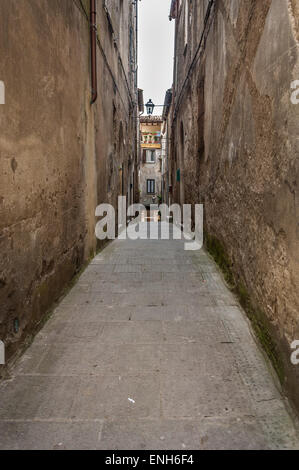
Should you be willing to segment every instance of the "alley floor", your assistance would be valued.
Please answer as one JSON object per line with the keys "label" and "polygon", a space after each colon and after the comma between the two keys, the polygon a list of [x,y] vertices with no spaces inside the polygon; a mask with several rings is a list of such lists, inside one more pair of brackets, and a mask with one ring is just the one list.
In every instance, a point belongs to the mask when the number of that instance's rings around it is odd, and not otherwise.
{"label": "alley floor", "polygon": [[227,288],[217,267],[205,251],[184,251],[184,241],[144,240],[116,240],[108,245],[90,264],[71,291],[66,295],[40,333],[12,371],[12,377],[0,385],[0,449],[9,449],[272,449],[299,448],[299,441],[287,404],[278,390],[268,364],[252,336],[248,322],[236,299]]}

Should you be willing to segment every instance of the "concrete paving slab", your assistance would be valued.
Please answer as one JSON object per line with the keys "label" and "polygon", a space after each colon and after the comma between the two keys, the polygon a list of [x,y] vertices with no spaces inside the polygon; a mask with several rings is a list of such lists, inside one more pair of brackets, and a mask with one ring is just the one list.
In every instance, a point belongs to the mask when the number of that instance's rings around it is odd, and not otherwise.
{"label": "concrete paving slab", "polygon": [[253,337],[248,322],[238,302],[228,289],[218,268],[205,251],[185,252],[183,241],[140,240],[135,242],[116,240],[98,254],[57,308],[50,319],[12,370],[10,379],[0,384],[0,449],[288,449],[299,449],[297,423],[285,398],[281,395],[268,364]]}
{"label": "concrete paving slab", "polygon": [[161,343],[163,339],[162,322],[158,321],[143,321],[145,322],[138,321],[134,322],[122,322],[121,323],[113,322],[105,323],[101,340],[104,343],[127,344],[140,344]]}
{"label": "concrete paving slab", "polygon": [[118,375],[104,374],[100,376],[92,377],[82,377],[80,385],[79,392],[76,396],[71,411],[72,419],[107,419],[128,417],[143,418],[158,417],[160,413],[160,383],[158,373],[137,373],[130,375]]}
{"label": "concrete paving slab", "polygon": [[1,449],[6,450],[95,450],[99,449],[103,425],[101,421],[87,421],[71,422],[59,420],[54,421],[12,422],[0,422]]}
{"label": "concrete paving slab", "polygon": [[221,322],[207,321],[193,322],[195,321],[187,321],[179,322],[171,321],[163,322],[163,327],[164,341],[172,343],[191,343],[198,342],[204,344],[209,344],[219,342],[225,343],[230,340]]}
{"label": "concrete paving slab", "polygon": [[119,422],[105,422],[103,427],[102,436],[100,444],[100,449],[126,449],[130,450],[139,449],[154,449],[161,450],[176,449],[182,451],[196,449],[204,450],[209,449],[220,449],[224,450],[233,449],[244,449],[248,450],[257,449],[263,449],[267,448],[267,442],[255,423],[249,420],[241,423],[234,419],[228,423],[219,421],[211,423],[201,420],[191,420],[187,419],[183,420],[173,419],[175,420],[162,420],[130,421],[125,423]]}

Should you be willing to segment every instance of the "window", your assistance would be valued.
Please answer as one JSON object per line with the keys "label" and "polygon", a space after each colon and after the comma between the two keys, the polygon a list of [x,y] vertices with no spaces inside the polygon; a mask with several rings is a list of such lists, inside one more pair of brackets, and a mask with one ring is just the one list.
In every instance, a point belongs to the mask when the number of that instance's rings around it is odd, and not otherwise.
{"label": "window", "polygon": [[150,194],[155,194],[155,180],[151,179],[148,179],[147,182],[147,193]]}
{"label": "window", "polygon": [[147,150],[146,153],[146,163],[155,163],[156,161],[156,154],[155,150]]}

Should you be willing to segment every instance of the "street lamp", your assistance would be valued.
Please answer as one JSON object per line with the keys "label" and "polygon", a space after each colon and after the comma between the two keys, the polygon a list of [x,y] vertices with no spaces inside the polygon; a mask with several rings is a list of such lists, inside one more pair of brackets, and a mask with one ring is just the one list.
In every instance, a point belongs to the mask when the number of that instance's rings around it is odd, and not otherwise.
{"label": "street lamp", "polygon": [[152,115],[154,110],[155,106],[152,101],[151,98],[146,105],[147,113],[148,115]]}

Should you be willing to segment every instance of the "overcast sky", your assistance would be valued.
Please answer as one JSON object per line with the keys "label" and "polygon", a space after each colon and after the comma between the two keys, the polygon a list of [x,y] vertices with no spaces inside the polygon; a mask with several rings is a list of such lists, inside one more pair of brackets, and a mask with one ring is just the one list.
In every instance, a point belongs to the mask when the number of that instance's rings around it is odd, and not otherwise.
{"label": "overcast sky", "polygon": [[[144,96],[145,104],[151,98],[155,104],[160,105],[164,103],[165,93],[172,86],[173,72],[174,42],[174,21],[169,22],[169,16],[171,0],[141,0],[139,4],[139,88],[144,89]],[[157,107],[154,114],[162,114],[162,109]]]}

